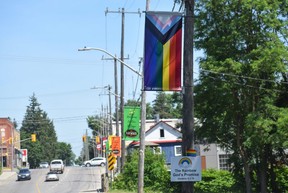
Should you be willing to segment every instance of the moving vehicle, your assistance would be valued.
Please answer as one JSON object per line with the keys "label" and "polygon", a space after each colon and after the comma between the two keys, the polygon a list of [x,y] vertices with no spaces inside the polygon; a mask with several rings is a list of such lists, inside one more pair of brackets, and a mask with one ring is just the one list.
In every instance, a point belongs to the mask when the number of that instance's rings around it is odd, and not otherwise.
{"label": "moving vehicle", "polygon": [[102,166],[102,167],[106,165],[106,158],[102,157],[96,157],[92,159],[84,162],[84,164],[86,167],[95,166]]}
{"label": "moving vehicle", "polygon": [[62,174],[64,171],[64,164],[62,160],[58,159],[54,160],[52,160],[50,164],[50,171],[54,171]]}
{"label": "moving vehicle", "polygon": [[49,168],[49,163],[47,162],[42,162],[39,164],[39,168]]}
{"label": "moving vehicle", "polygon": [[51,171],[47,173],[46,176],[46,181],[59,181],[59,177],[57,173],[58,172],[52,171]]}
{"label": "moving vehicle", "polygon": [[22,168],[24,169],[20,169],[17,175],[17,179],[18,181],[25,180],[31,180],[31,173],[29,169],[27,168]]}

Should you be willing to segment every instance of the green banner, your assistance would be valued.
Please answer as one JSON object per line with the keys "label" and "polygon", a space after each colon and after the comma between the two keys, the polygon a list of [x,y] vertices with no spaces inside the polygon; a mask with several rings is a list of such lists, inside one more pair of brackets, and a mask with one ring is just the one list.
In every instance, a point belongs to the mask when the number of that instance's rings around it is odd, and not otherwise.
{"label": "green banner", "polygon": [[140,129],[140,107],[134,106],[124,106],[124,140],[130,141],[135,140],[139,141]]}

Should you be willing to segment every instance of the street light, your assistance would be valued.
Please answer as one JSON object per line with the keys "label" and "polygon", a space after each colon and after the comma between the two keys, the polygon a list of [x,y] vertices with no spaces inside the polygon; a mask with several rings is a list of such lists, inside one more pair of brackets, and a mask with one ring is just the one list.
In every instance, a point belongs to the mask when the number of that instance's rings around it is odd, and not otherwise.
{"label": "street light", "polygon": [[136,70],[123,61],[118,58],[114,56],[110,53],[105,50],[100,48],[89,47],[86,47],[78,49],[78,51],[86,51],[97,50],[105,53],[111,57],[115,59],[128,68],[134,72],[141,77],[142,77],[142,74],[140,73]]}
{"label": "street light", "polygon": [[[142,85],[141,104],[141,124],[140,137],[139,156],[139,161],[138,165],[139,169],[138,176],[138,188],[139,188],[138,192],[143,192],[144,176],[144,166],[145,146],[145,133],[146,113],[146,93],[144,90],[144,79],[142,78]],[[85,48],[78,49],[78,51],[89,51],[94,50],[103,52],[118,61],[125,66],[141,77],[144,77],[143,76],[143,75],[123,61],[114,56],[110,53],[103,49],[99,48],[87,47],[83,47]],[[123,108],[124,104],[122,103],[121,111],[122,117],[121,123],[122,137],[123,139],[123,122],[124,117]],[[123,91],[121,94],[121,99],[123,99]],[[124,157],[121,158],[124,159]]]}

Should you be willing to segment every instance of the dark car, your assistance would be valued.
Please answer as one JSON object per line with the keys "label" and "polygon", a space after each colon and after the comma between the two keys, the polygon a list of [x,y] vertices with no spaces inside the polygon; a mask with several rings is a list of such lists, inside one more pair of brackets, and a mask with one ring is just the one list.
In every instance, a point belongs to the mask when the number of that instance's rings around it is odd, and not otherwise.
{"label": "dark car", "polygon": [[31,178],[31,173],[29,169],[27,168],[23,169],[20,169],[17,176],[18,181],[25,180],[30,180]]}

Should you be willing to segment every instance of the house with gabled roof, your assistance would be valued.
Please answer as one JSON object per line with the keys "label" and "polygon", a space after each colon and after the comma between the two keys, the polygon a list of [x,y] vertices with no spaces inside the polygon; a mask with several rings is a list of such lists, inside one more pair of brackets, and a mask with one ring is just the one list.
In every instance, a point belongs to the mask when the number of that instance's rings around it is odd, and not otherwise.
{"label": "house with gabled roof", "polygon": [[[150,146],[149,144],[158,144],[157,146],[155,145],[150,145],[154,149],[155,153],[162,153],[165,155],[166,159],[166,163],[169,164],[171,163],[171,157],[180,156],[181,156],[181,152],[182,134],[179,130],[175,128],[163,121],[159,121],[148,129],[145,133],[145,142],[146,146]],[[129,147],[137,147],[137,146],[139,142],[132,142]]]}
{"label": "house with gabled roof", "polygon": [[[146,124],[145,141],[145,146],[153,149],[155,153],[164,153],[166,160],[166,164],[169,166],[171,163],[171,158],[177,156],[182,156],[182,135],[181,128],[176,128],[176,123],[179,123],[181,121],[174,119],[162,119],[160,120],[148,120],[150,124]],[[228,163],[229,155],[231,153],[225,151],[216,144],[212,143],[213,144],[200,143],[202,144],[195,144],[194,147],[197,151],[197,155],[201,156],[202,168],[203,169],[209,168],[229,170],[231,168]],[[134,148],[139,148],[139,141],[130,141],[127,148],[129,153]]]}

